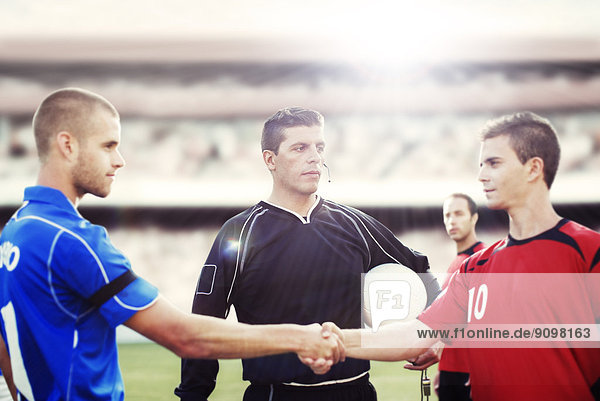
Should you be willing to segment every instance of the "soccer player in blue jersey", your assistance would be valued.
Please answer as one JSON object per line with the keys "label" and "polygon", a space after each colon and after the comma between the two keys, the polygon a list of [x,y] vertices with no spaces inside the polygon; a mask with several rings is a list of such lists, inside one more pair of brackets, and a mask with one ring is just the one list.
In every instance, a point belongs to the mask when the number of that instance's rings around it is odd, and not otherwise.
{"label": "soccer player in blue jersey", "polygon": [[[225,317],[233,304],[240,323],[267,324],[289,322],[303,324],[331,321],[344,328],[357,328],[361,326],[361,275],[377,265],[385,263],[400,263],[423,275],[431,302],[439,292],[439,285],[430,273],[427,258],[403,245],[383,224],[356,209],[321,198],[317,193],[319,181],[324,170],[325,144],[323,115],[313,110],[294,107],[280,110],[265,122],[261,143],[265,165],[272,176],[272,192],[268,198],[227,221],[219,232],[200,275],[193,305],[193,313]],[[281,401],[299,400],[312,401],[346,400],[367,401],[376,400],[376,393],[369,381],[369,361],[349,360],[334,366],[326,375],[317,376],[294,358],[283,355],[243,360],[243,378],[251,382],[244,395],[244,401],[262,400]],[[218,367],[217,360],[187,360],[182,361],[182,381],[175,393],[183,400],[206,400],[214,388]]]}
{"label": "soccer player in blue jersey", "polygon": [[67,88],[51,93],[41,104],[34,115],[33,128],[41,165],[36,186],[26,188],[24,203],[5,226],[0,237],[0,304],[2,337],[7,346],[0,348],[0,361],[6,360],[6,348],[10,357],[10,366],[3,362],[2,368],[11,372],[20,400],[124,400],[123,384],[118,364],[114,329],[122,323],[183,357],[205,358],[252,357],[290,352],[314,361],[313,368],[320,373],[326,372],[332,363],[344,358],[343,344],[335,333],[322,340],[319,326],[278,325],[251,326],[214,318],[183,313],[162,297],[154,286],[134,274],[126,257],[112,245],[105,229],[84,219],[77,210],[78,201],[87,193],[106,198],[117,171],[125,165],[119,152],[120,134],[119,114],[107,100],[98,95],[81,89]]}

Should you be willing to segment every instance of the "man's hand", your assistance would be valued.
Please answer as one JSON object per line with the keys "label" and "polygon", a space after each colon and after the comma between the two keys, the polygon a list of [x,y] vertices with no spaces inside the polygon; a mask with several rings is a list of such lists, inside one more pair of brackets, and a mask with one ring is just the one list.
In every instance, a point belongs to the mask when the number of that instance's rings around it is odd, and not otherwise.
{"label": "man's hand", "polygon": [[404,368],[410,370],[417,370],[421,371],[439,362],[443,348],[444,347],[437,344],[432,347],[420,355],[415,358],[408,359],[407,361],[411,363],[404,364]]}
{"label": "man's hand", "polygon": [[321,335],[325,338],[329,338],[332,334],[337,336],[340,339],[343,344],[344,342],[344,336],[343,331],[332,322],[326,322],[322,324]]}
{"label": "man's hand", "polygon": [[321,326],[315,323],[307,327],[314,332],[311,340],[315,341],[314,347],[304,352],[298,353],[298,356],[301,361],[312,369],[315,374],[323,374],[328,372],[332,365],[345,360],[345,350],[342,331],[334,324],[330,322],[326,322]]}

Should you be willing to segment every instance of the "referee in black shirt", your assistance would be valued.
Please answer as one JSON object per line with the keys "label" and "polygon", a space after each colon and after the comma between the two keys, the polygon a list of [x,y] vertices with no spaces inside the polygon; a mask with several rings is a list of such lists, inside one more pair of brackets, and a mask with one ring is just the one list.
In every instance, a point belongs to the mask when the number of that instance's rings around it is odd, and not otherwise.
{"label": "referee in black shirt", "polygon": [[[405,246],[380,222],[356,209],[326,200],[316,194],[325,165],[324,118],[318,111],[294,107],[280,110],[265,122],[261,142],[264,162],[271,173],[273,181],[272,192],[268,198],[227,221],[220,230],[199,277],[193,304],[193,313],[225,318],[233,304],[239,321],[252,324],[287,323],[307,324],[331,321],[341,328],[361,328],[361,274],[382,263],[400,263],[420,273],[428,293],[428,305],[439,294],[439,285],[429,270],[427,257]],[[349,359],[332,367],[326,375],[315,375],[294,353],[243,360],[243,379],[251,382],[244,395],[244,401],[289,401],[376,400],[376,392],[369,380],[369,361]],[[174,393],[183,400],[206,401],[215,386],[219,361],[183,359],[181,381]]]}

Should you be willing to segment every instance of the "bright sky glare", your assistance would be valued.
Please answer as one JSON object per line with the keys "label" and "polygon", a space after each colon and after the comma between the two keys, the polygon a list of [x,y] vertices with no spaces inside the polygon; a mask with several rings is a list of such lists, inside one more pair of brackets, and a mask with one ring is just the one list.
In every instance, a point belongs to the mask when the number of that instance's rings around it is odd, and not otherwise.
{"label": "bright sky glare", "polygon": [[444,38],[450,36],[468,37],[474,35],[586,36],[600,38],[600,28],[597,22],[600,11],[600,2],[592,0],[550,0],[506,1],[494,0],[478,1],[458,0],[454,1],[426,0],[417,2],[402,0],[359,1],[355,0],[305,0],[301,2],[270,0],[241,1],[237,0],[102,0],[68,0],[58,1],[36,0],[3,0],[0,4],[0,37],[58,37],[87,36],[103,38],[118,37],[180,37],[223,38],[287,36],[296,37],[320,37],[343,38],[365,42],[388,37],[387,45],[409,38]]}

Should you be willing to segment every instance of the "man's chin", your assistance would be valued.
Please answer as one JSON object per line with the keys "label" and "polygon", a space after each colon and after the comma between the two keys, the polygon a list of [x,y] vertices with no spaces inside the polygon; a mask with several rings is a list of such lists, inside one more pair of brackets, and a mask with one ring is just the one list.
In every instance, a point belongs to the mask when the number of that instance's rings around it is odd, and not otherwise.
{"label": "man's chin", "polygon": [[317,185],[312,186],[311,184],[311,186],[304,187],[302,192],[308,196],[315,194],[318,190],[318,185]]}
{"label": "man's chin", "polygon": [[488,208],[492,210],[500,210],[504,209],[500,203],[499,202],[495,202],[488,200],[487,205]]}
{"label": "man's chin", "polygon": [[451,235],[450,237],[453,241],[458,242],[462,241],[468,236],[464,235],[461,235],[457,233],[458,234]]}
{"label": "man's chin", "polygon": [[110,190],[106,191],[92,191],[86,192],[94,196],[101,198],[105,198],[110,194]]}
{"label": "man's chin", "polygon": [[105,198],[109,195],[111,191],[109,187],[108,189],[102,188],[90,188],[85,186],[79,185],[80,186],[76,186],[77,196],[77,198],[82,199],[85,195],[89,194],[99,198]]}

